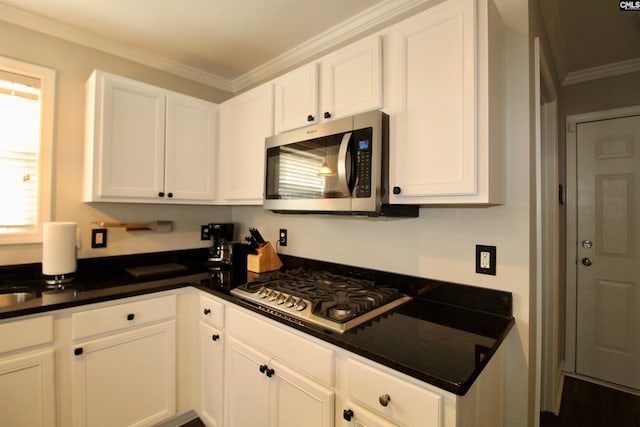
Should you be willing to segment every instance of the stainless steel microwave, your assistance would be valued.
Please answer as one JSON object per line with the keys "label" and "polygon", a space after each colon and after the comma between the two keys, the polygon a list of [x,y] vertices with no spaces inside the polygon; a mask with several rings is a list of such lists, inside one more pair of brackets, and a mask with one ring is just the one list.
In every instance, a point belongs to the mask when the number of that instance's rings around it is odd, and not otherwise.
{"label": "stainless steel microwave", "polygon": [[414,217],[418,215],[418,208],[410,205],[388,205],[388,165],[389,117],[381,111],[372,111],[275,135],[266,139],[266,154],[264,208],[279,213],[316,213],[376,216],[403,216]]}

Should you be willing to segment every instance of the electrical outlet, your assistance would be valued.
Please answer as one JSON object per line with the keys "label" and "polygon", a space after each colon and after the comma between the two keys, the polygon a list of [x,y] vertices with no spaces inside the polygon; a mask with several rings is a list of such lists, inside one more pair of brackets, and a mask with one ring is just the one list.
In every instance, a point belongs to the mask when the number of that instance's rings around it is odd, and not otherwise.
{"label": "electrical outlet", "polygon": [[107,229],[103,228],[99,229],[92,229],[91,248],[106,248],[107,244]]}
{"label": "electrical outlet", "polygon": [[496,246],[476,245],[476,273],[492,275],[496,275]]}
{"label": "electrical outlet", "polygon": [[279,232],[279,242],[280,246],[287,246],[287,241],[288,243],[287,236],[287,229],[280,229]]}
{"label": "electrical outlet", "polygon": [[210,240],[211,238],[209,225],[208,224],[206,225],[201,225],[201,234],[200,236],[201,240]]}

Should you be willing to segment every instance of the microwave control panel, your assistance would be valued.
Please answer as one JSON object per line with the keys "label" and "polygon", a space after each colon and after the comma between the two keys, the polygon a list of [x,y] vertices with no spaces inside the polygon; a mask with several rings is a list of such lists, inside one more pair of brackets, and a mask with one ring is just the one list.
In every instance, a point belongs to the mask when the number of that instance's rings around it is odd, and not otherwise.
{"label": "microwave control panel", "polygon": [[355,142],[356,146],[355,147],[356,157],[355,161],[356,179],[353,193],[356,198],[367,198],[371,197],[371,174],[372,152],[370,139],[366,138],[357,138]]}

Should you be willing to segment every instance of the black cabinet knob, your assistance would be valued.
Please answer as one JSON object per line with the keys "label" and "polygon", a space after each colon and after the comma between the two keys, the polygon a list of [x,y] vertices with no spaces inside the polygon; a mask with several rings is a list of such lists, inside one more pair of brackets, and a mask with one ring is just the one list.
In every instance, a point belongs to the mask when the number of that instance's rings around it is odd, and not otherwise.
{"label": "black cabinet knob", "polygon": [[269,378],[273,376],[275,372],[274,369],[270,368],[267,368],[266,373],[267,377],[269,377]]}
{"label": "black cabinet knob", "polygon": [[354,412],[350,409],[345,409],[343,412],[343,418],[347,421],[351,421],[353,416],[354,416]]}
{"label": "black cabinet knob", "polygon": [[74,349],[74,355],[78,356],[83,354],[83,348],[82,347]]}
{"label": "black cabinet knob", "polygon": [[158,197],[164,197],[165,193],[163,192],[159,192],[158,195]]}
{"label": "black cabinet knob", "polygon": [[314,121],[314,119],[315,119],[313,115],[308,115],[307,117],[307,121],[310,122]]}
{"label": "black cabinet knob", "polygon": [[135,314],[131,313],[127,315],[127,320],[131,321],[134,320],[135,316]]}
{"label": "black cabinet knob", "polygon": [[331,118],[331,113],[327,112],[324,112],[324,118],[327,119]]}
{"label": "black cabinet knob", "polygon": [[220,337],[218,334],[214,334],[213,336],[212,334],[212,339],[213,341],[217,341]]}
{"label": "black cabinet knob", "polygon": [[259,370],[261,373],[265,373],[268,367],[267,365],[260,365]]}
{"label": "black cabinet knob", "polygon": [[169,192],[167,196],[169,198],[173,198],[173,193],[171,192]]}
{"label": "black cabinet knob", "polygon": [[209,308],[205,308],[203,312],[205,316],[206,315],[207,315],[211,313],[211,310]]}
{"label": "black cabinet knob", "polygon": [[393,190],[393,194],[397,195],[401,193],[401,188],[397,186],[394,186],[392,192]]}

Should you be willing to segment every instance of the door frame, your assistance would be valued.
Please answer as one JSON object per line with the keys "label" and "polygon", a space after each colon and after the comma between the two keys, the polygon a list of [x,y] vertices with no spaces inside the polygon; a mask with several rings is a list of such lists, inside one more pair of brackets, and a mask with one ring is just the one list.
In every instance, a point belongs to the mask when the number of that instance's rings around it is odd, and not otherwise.
{"label": "door frame", "polygon": [[[566,311],[565,372],[574,376],[584,378],[576,373],[577,319],[577,124],[640,115],[640,105],[626,107],[566,116],[566,150],[567,174],[566,205],[567,211],[566,222]],[[610,387],[619,388],[614,385],[602,382]],[[597,382],[592,379],[588,381]]]}
{"label": "door frame", "polygon": [[[559,210],[557,194],[557,188],[559,184],[557,103],[558,92],[548,60],[539,38],[534,38],[535,87],[535,107],[536,209],[536,290],[535,294],[536,352],[536,404],[535,413],[538,418],[540,410],[558,413],[562,386],[562,373],[557,355],[558,350],[555,344],[558,338],[557,328],[559,323],[557,291],[560,285],[558,278],[558,267],[560,260],[560,248],[558,239],[559,227]],[[540,423],[536,417],[535,424]]]}

